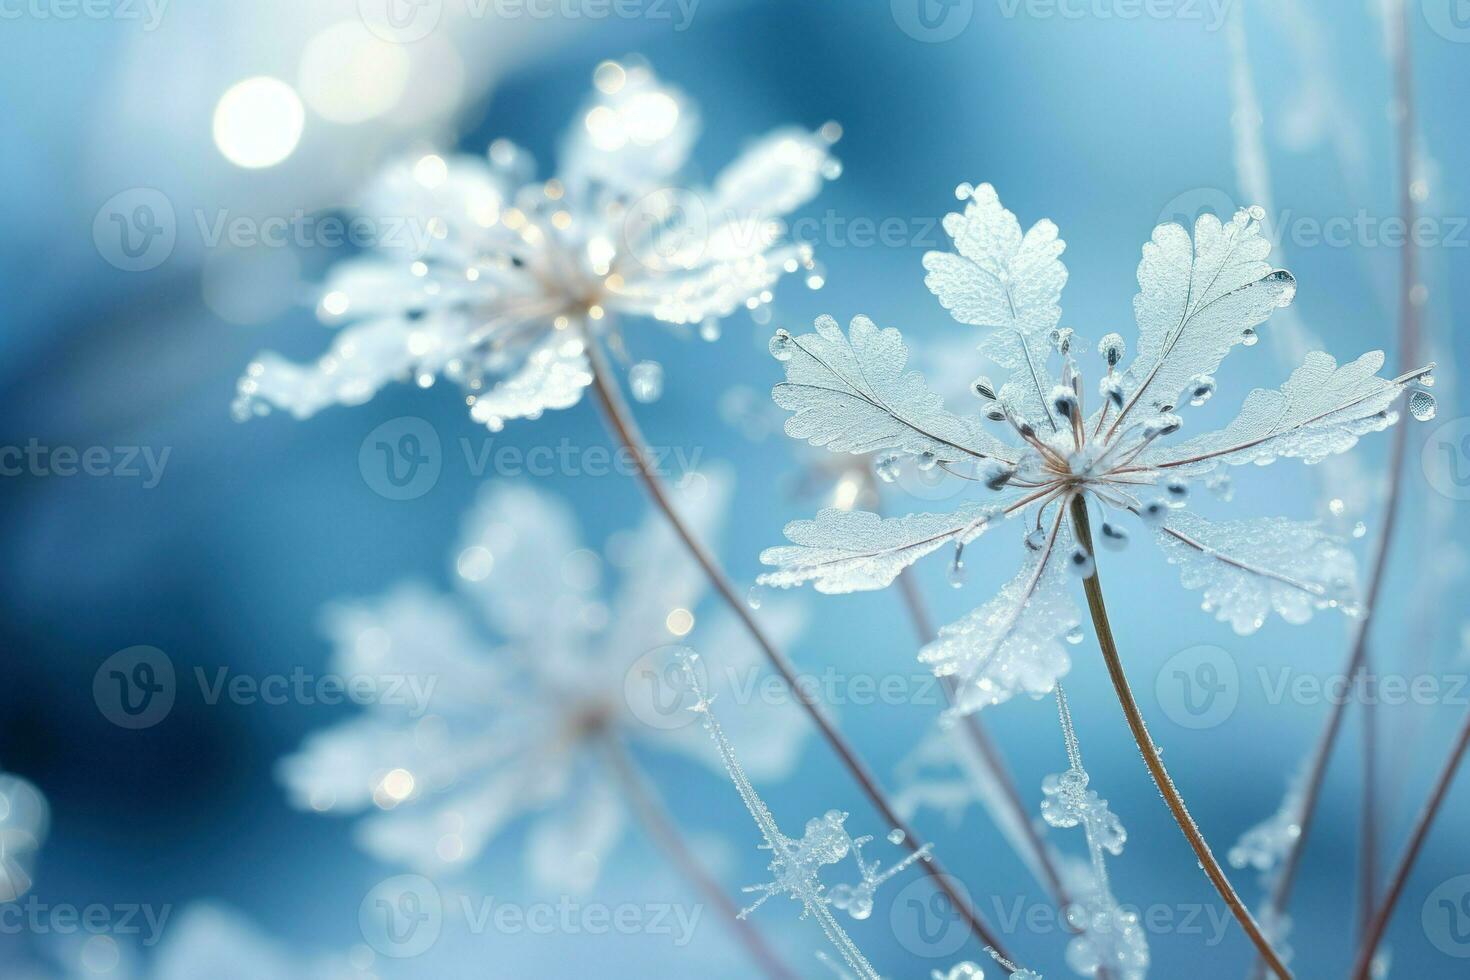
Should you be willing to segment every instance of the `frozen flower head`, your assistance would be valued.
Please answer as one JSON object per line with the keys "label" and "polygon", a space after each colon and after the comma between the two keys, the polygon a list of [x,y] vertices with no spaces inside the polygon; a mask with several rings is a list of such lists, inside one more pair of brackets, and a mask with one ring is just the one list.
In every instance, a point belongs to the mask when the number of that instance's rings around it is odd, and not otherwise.
{"label": "frozen flower head", "polygon": [[49,830],[49,807],[44,797],[29,781],[0,772],[0,902],[16,901],[27,893],[32,887],[36,855]]}
{"label": "frozen flower head", "polygon": [[[431,873],[472,862],[494,837],[522,816],[533,821],[525,851],[532,878],[548,888],[573,889],[589,886],[625,826],[616,761],[627,746],[685,754],[719,771],[720,763],[660,668],[667,645],[689,643],[715,651],[710,670],[730,671],[741,690],[762,691],[759,653],[730,614],[700,608],[707,581],[661,520],[611,539],[607,559],[582,546],[568,506],[522,486],[488,487],[468,518],[453,560],[457,592],[445,595],[420,585],[400,587],[381,599],[335,607],[326,622],[336,648],[334,670],[371,692],[368,708],[351,721],[309,737],[298,753],[284,760],[279,771],[295,805],[318,811],[369,814],[358,824],[359,840],[375,857]],[[807,725],[787,704],[756,698],[738,713],[752,768],[770,778],[782,777],[794,766]],[[694,474],[676,494],[682,511],[702,530],[718,524],[730,494],[729,482],[715,475]],[[776,606],[762,612],[771,631],[789,640],[798,628],[793,609]],[[616,566],[617,590],[604,589]]]}
{"label": "frozen flower head", "polygon": [[[1236,347],[1255,345],[1257,328],[1295,296],[1295,279],[1269,265],[1259,209],[1243,210],[1224,222],[1206,213],[1191,232],[1176,224],[1159,225],[1143,249],[1134,308],[1138,332],[1132,359],[1120,334],[1102,336],[1095,361],[1084,365],[1084,344],[1061,323],[1060,296],[1067,276],[1056,226],[1043,219],[1025,232],[989,185],[963,186],[964,211],[944,219],[957,251],[926,254],[927,286],[958,321],[985,329],[978,350],[1010,375],[1000,384],[980,376],[974,386],[980,411],[953,413],[907,364],[908,352],[899,333],[858,316],[846,332],[830,317],[820,318],[812,335],[778,331],[770,346],[787,371],[773,398],[791,413],[786,432],[837,453],[881,452],[878,475],[891,479],[905,463],[952,472],[974,490],[955,511],[883,519],[872,513],[831,509],[785,528],[791,544],[765,551],[766,584],[786,587],[808,582],[829,594],[881,588],[916,560],[949,544],[955,581],[963,571],[962,548],[985,532],[1011,520],[1020,525],[1022,569],[1001,591],[922,649],[920,659],[959,684],[959,710],[970,711],[1020,694],[1046,694],[1070,665],[1063,638],[1081,638],[1068,578],[1091,576],[1095,562],[1071,523],[1073,502],[1098,512],[1098,541],[1119,549],[1141,528],[1180,570],[1183,586],[1203,592],[1203,607],[1244,635],[1258,629],[1272,610],[1294,624],[1327,607],[1355,611],[1356,570],[1349,550],[1314,525],[1274,517],[1216,522],[1185,508],[1201,487],[1221,489],[1230,467],[1294,456],[1309,464],[1351,448],[1361,435],[1390,426],[1399,394],[1428,370],[1389,380],[1377,376],[1384,354],[1374,351],[1340,366],[1328,354],[1312,352],[1279,390],[1253,390],[1236,419],[1220,431],[1190,435],[1190,411],[1215,395],[1217,370]],[[1416,417],[1432,413],[1427,392],[1417,391],[1410,405]]]}
{"label": "frozen flower head", "polygon": [[[362,404],[390,381],[411,381],[426,388],[442,375],[464,387],[473,418],[496,430],[509,420],[572,406],[592,379],[585,345],[608,340],[620,354],[624,318],[648,318],[672,325],[700,324],[703,337],[718,337],[718,321],[740,307],[762,310],[780,276],[806,268],[811,285],[821,282],[808,247],[786,242],[782,218],[811,199],[839,167],[828,151],[840,130],[830,122],[817,133],[790,127],[761,138],[705,188],[678,184],[699,128],[695,107],[643,65],[605,62],[595,71],[595,91],[564,139],[558,176],[537,183],[528,155],[502,139],[491,144],[487,157],[425,155],[389,166],[366,194],[361,213],[376,231],[376,246],[364,257],[340,264],[329,277],[317,309],[328,326],[344,325],[326,353],[311,364],[296,364],[270,353],[257,357],[240,381],[234,410],[238,419],[279,407],[302,419],[332,404]],[[634,396],[653,401],[661,386],[661,371],[655,362],[641,362],[630,374]]]}

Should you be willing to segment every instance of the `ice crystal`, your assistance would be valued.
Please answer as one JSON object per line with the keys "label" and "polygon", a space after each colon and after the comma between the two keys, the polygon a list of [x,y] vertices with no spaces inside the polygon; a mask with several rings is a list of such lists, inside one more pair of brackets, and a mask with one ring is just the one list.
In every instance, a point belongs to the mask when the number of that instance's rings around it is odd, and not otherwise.
{"label": "ice crystal", "polygon": [[1068,942],[1067,959],[1070,966],[1083,977],[1103,975],[1121,980],[1143,980],[1150,960],[1146,935],[1135,913],[1121,907],[1112,894],[1104,853],[1118,856],[1128,838],[1120,820],[1090,786],[1064,691],[1058,686],[1056,694],[1060,719],[1069,762],[1068,771],[1045,777],[1042,815],[1049,825],[1060,828],[1081,827],[1088,843],[1089,863],[1067,874],[1071,904],[1065,911],[1068,922],[1078,933]]}
{"label": "ice crystal", "polygon": [[[873,897],[878,887],[919,860],[928,858],[928,844],[886,869],[862,857],[862,846],[872,841],[872,836],[852,837],[845,828],[847,813],[831,809],[822,816],[808,820],[800,839],[785,835],[749,778],[712,708],[713,700],[698,675],[698,654],[680,653],[678,663],[695,701],[691,706],[719,752],[728,775],[755,822],[764,842],[762,848],[771,851],[769,882],[745,889],[760,896],[739,914],[742,919],[775,895],[783,894],[802,905],[802,917],[815,919],[831,945],[858,980],[880,980],[879,975],[838,921],[832,909],[845,910],[853,919],[866,919],[873,911]],[[828,889],[822,878],[823,868],[838,864],[851,855],[861,878],[853,884],[839,884]]]}
{"label": "ice crystal", "polygon": [[1281,390],[1252,392],[1237,419],[1220,432],[1176,441],[1191,405],[1212,397],[1223,361],[1235,347],[1254,345],[1257,328],[1295,297],[1295,279],[1268,264],[1261,208],[1243,209],[1226,222],[1205,213],[1190,232],[1176,224],[1160,224],[1143,248],[1134,307],[1139,330],[1132,361],[1124,365],[1128,346],[1118,334],[1102,338],[1101,405],[1089,410],[1076,337],[1060,324],[1059,296],[1067,277],[1056,227],[1044,220],[1025,232],[989,185],[961,187],[965,210],[944,219],[957,251],[925,255],[926,284],[958,321],[985,328],[979,350],[1011,374],[998,388],[987,378],[978,386],[987,419],[1004,425],[1011,438],[993,436],[982,419],[950,412],[917,372],[906,370],[909,354],[899,334],[858,316],[845,334],[830,316],[817,320],[814,334],[778,333],[773,347],[787,378],[773,390],[774,401],[791,412],[787,433],[838,453],[878,453],[889,470],[904,456],[921,468],[939,467],[976,487],[953,513],[884,518],[858,511],[828,511],[786,527],[789,545],[765,550],[763,584],[787,587],[812,581],[820,592],[837,593],[885,587],[908,565],[946,545],[962,547],[998,524],[1021,517],[1026,524],[1023,568],[1002,590],[921,650],[921,661],[958,682],[960,711],[1050,691],[1069,666],[1065,640],[1079,620],[1065,568],[1085,578],[1094,567],[1069,522],[1073,500],[1101,509],[1104,543],[1121,548],[1130,537],[1116,517],[1132,513],[1150,528],[1188,587],[1204,591],[1204,606],[1245,634],[1258,628],[1273,609],[1292,623],[1322,608],[1356,611],[1356,570],[1350,554],[1313,524],[1273,518],[1216,523],[1184,510],[1194,479],[1219,492],[1227,488],[1220,467],[1295,457],[1311,463],[1350,449],[1360,436],[1394,423],[1394,402],[1427,368],[1387,380],[1376,375],[1384,358],[1377,351],[1340,366],[1325,353],[1309,353]]}
{"label": "ice crystal", "polygon": [[[984,980],[984,973],[980,966],[972,962],[967,961],[956,965],[947,971],[935,970],[931,972],[932,980]],[[1007,972],[1009,980],[1042,980],[1041,975],[1028,970],[1021,969]]]}
{"label": "ice crystal", "polygon": [[[423,585],[403,585],[381,599],[336,607],[326,619],[336,649],[334,671],[350,679],[404,679],[353,719],[309,737],[298,753],[284,760],[279,771],[293,802],[304,809],[369,814],[358,826],[360,843],[379,859],[427,871],[463,866],[520,815],[533,816],[525,857],[537,883],[566,890],[587,887],[624,829],[619,785],[606,752],[620,743],[689,755],[722,772],[719,758],[669,694],[669,681],[645,665],[645,657],[683,636],[720,651],[719,667],[759,684],[760,656],[731,614],[711,609],[708,623],[699,622],[707,581],[663,521],[653,518],[623,546],[628,561],[615,594],[604,597],[602,559],[581,545],[570,510],[558,500],[522,487],[488,487],[468,517],[455,560],[458,595],[442,595]],[[756,699],[738,720],[755,768],[766,778],[780,778],[794,766],[807,726],[788,706]],[[700,476],[677,493],[680,508],[701,531],[712,530],[722,516],[731,488],[718,473]],[[796,611],[777,602],[762,616],[783,643],[797,632]]]}
{"label": "ice crystal", "polygon": [[[838,130],[831,123],[816,133],[788,126],[762,137],[704,188],[677,185],[699,128],[695,109],[678,90],[661,84],[647,65],[606,63],[598,70],[593,98],[577,115],[562,146],[560,173],[546,182],[532,182],[528,155],[501,139],[492,144],[487,157],[427,155],[390,165],[365,194],[360,215],[381,232],[367,256],[340,264],[325,283],[318,309],[329,326],[350,323],[316,362],[298,365],[270,352],[255,359],[238,385],[237,418],[278,408],[305,418],[330,405],[363,403],[391,380],[412,380],[426,387],[441,375],[465,387],[473,418],[496,430],[507,420],[572,406],[592,379],[585,345],[608,340],[621,350],[618,319],[639,316],[674,325],[702,323],[701,333],[718,335],[717,320],[740,308],[759,309],[783,274],[814,267],[809,247],[786,241],[783,217],[810,200],[836,168],[828,149]],[[634,389],[650,399],[659,386],[644,367]]]}

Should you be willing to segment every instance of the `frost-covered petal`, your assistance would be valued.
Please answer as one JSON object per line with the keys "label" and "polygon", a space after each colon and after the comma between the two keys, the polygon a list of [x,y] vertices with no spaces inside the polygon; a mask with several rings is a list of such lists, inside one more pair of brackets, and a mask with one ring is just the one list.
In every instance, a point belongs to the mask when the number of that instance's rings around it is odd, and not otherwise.
{"label": "frost-covered petal", "polygon": [[530,351],[519,368],[485,392],[478,394],[470,413],[472,418],[498,432],[507,420],[522,418],[537,418],[546,410],[565,409],[579,402],[584,389],[592,383],[592,373],[582,338],[552,332]]}
{"label": "frost-covered petal", "polygon": [[561,145],[559,176],[575,195],[594,183],[624,194],[640,194],[656,189],[682,170],[699,131],[698,112],[679,89],[662,84],[647,65],[621,65],[621,80],[598,88],[575,116]]}
{"label": "frost-covered petal", "polygon": [[759,576],[758,583],[783,588],[813,582],[817,591],[832,594],[878,589],[888,586],[903,569],[949,542],[967,543],[984,531],[1001,510],[995,506],[968,505],[952,513],[911,514],[904,517],[884,518],[869,512],[826,508],[812,520],[790,522],[783,531],[792,545],[769,548],[761,553],[761,562],[779,569]]}
{"label": "frost-covered petal", "polygon": [[1262,233],[1259,221],[1243,210],[1225,224],[1208,212],[1197,219],[1193,240],[1184,228],[1173,223],[1156,226],[1151,241],[1145,244],[1137,275],[1140,291],[1133,304],[1139,329],[1138,354],[1125,375],[1124,387],[1130,402],[1142,399],[1147,406],[1177,406],[1190,379],[1201,374],[1213,375],[1226,355],[1277,308],[1290,304],[1297,286],[1289,272],[1274,270],[1264,261],[1270,251],[1270,242]]}
{"label": "frost-covered petal", "polygon": [[1066,522],[1058,519],[1050,543],[1037,551],[1030,551],[1021,571],[994,596],[962,619],[941,628],[937,639],[920,650],[919,659],[941,676],[952,676],[957,684],[956,712],[967,713],[1005,701],[1019,694],[1039,696],[1049,693],[1071,665],[1064,638],[1079,622],[1079,612],[1071,593],[1071,582],[1065,559],[1073,544]]}
{"label": "frost-covered petal", "polygon": [[1354,556],[1339,540],[1323,532],[1316,524],[1271,517],[1212,523],[1189,511],[1174,511],[1155,535],[1169,562],[1178,566],[1184,588],[1203,591],[1202,607],[1243,636],[1257,631],[1273,610],[1289,623],[1304,623],[1319,609],[1337,607],[1353,613],[1357,608],[1357,571]]}
{"label": "frost-covered petal", "polygon": [[625,823],[623,799],[607,777],[589,769],[576,795],[560,801],[548,811],[538,816],[528,835],[525,853],[528,874],[539,887],[565,892],[584,892],[595,880],[605,859],[622,835]]}
{"label": "frost-covered petal", "polygon": [[1015,451],[981,429],[979,422],[953,414],[944,408],[942,397],[928,389],[918,371],[904,371],[909,353],[897,329],[879,329],[868,317],[854,317],[846,337],[835,320],[825,315],[816,321],[816,333],[796,336],[778,332],[773,348],[786,364],[786,381],[773,389],[773,400],[793,414],[786,424],[786,433],[835,452],[862,453],[893,449],[917,455],[929,454],[941,462],[986,457],[1013,460]]}
{"label": "frost-covered petal", "polygon": [[1373,351],[1339,367],[1334,358],[1323,352],[1310,352],[1280,390],[1256,389],[1247,397],[1240,415],[1224,429],[1147,454],[1144,461],[1151,467],[1174,468],[1188,474],[1202,473],[1221,465],[1266,464],[1280,457],[1300,457],[1310,464],[1352,448],[1363,434],[1382,430],[1394,421],[1389,409],[1407,385],[1403,381],[1377,377],[1385,359],[1382,351]]}
{"label": "frost-covered petal", "polygon": [[713,198],[715,216],[722,221],[734,216],[746,219],[783,216],[810,201],[820,190],[831,162],[830,145],[821,135],[796,127],[784,127],[763,136],[720,172],[714,181]]}
{"label": "frost-covered petal", "polygon": [[1023,235],[1016,217],[1002,206],[992,185],[982,184],[974,190],[963,214],[949,214],[944,221],[945,230],[953,237],[957,253],[931,252],[924,256],[925,284],[958,321],[997,329],[981,346],[986,355],[1007,368],[1023,367],[1026,350],[1039,348],[1061,319],[1060,298],[1068,273],[1060,258],[1065,246],[1052,222],[1043,218]]}
{"label": "frost-covered petal", "polygon": [[490,228],[513,193],[514,184],[507,174],[492,168],[486,158],[461,153],[444,158],[433,155],[421,155],[390,162],[364,190],[355,214],[370,221],[375,249],[395,253],[404,261],[443,247],[451,230]]}

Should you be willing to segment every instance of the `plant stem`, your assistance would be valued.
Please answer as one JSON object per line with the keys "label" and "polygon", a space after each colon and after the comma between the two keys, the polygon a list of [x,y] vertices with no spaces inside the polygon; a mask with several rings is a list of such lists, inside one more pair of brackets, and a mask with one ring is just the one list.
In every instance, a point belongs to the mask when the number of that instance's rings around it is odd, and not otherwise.
{"label": "plant stem", "polygon": [[1470,743],[1470,713],[1467,713],[1455,740],[1448,758],[1431,791],[1430,795],[1417,819],[1405,849],[1397,864],[1381,904],[1371,919],[1351,975],[1354,980],[1364,980],[1368,977],[1374,955],[1397,903],[1406,885],[1409,874],[1426,840],[1430,828],[1446,796]]}
{"label": "plant stem", "polygon": [[[1406,422],[1401,420],[1392,435],[1383,522],[1364,592],[1363,612],[1356,624],[1344,675],[1355,684],[1368,656],[1368,640],[1398,520],[1408,436]],[[1269,900],[1269,907],[1278,915],[1285,912],[1324,783],[1327,767],[1342,725],[1348,699],[1337,699],[1329,709],[1328,717],[1310,765],[1298,821],[1299,832],[1285,856]],[[1400,209],[1407,223],[1412,225],[1416,207],[1411,190],[1415,156],[1413,144],[1415,125],[1408,6],[1399,0],[1392,42],[1395,90]],[[1400,251],[1399,363],[1402,370],[1419,357],[1419,308],[1412,294],[1417,281],[1417,253],[1409,241]],[[1377,819],[1368,812],[1377,802],[1365,794],[1364,824],[1376,825]]]}
{"label": "plant stem", "polygon": [[[1100,648],[1117,696],[1133,736],[1152,777],[1210,881],[1260,953],[1280,978],[1290,980],[1291,975],[1230,883],[1186,807],[1162,761],[1158,750],[1149,733],[1127,680],[1110,626],[1102,592],[1098,570],[1095,566],[1092,574],[1084,580],[1084,587]],[[1079,495],[1071,499],[1071,512],[1074,529],[1081,544],[1096,560],[1085,499]]]}
{"label": "plant stem", "polygon": [[[966,713],[960,722],[968,739],[994,777],[1001,792],[1001,798],[1024,833],[1027,845],[1042,876],[1041,882],[1058,908],[1064,911],[1071,903],[1051,855],[1020,797],[1014,778],[1002,754],[977,713]],[[936,639],[931,619],[910,573],[906,570],[898,575],[897,583],[921,646]],[[956,701],[956,686],[953,678],[947,676],[940,679],[951,705]]]}
{"label": "plant stem", "polygon": [[[744,626],[799,703],[888,826],[903,832],[905,845],[913,853],[924,847],[925,841],[898,814],[873,773],[827,715],[826,710],[798,682],[794,666],[760,627],[718,562],[674,508],[658,475],[652,470],[650,449],[630,412],[596,338],[588,335],[585,343],[593,368],[593,386],[612,435],[635,459],[641,481],[654,505],[660,510],[719,595]],[[947,896],[978,940],[1010,960],[998,935],[962,895],[936,858],[931,857],[918,863],[939,890]]]}
{"label": "plant stem", "polygon": [[1363,698],[1362,739],[1362,768],[1360,784],[1360,815],[1358,869],[1358,911],[1357,934],[1361,940],[1366,936],[1376,904],[1375,891],[1378,878],[1378,859],[1377,850],[1379,806],[1377,801],[1378,785],[1377,763],[1378,749],[1377,729],[1379,717],[1369,697]]}
{"label": "plant stem", "polygon": [[732,932],[764,974],[774,980],[798,980],[798,975],[781,960],[751,923],[739,917],[739,909],[720,885],[700,863],[664,805],[644,778],[625,746],[615,735],[610,735],[602,741],[612,771],[629,804],[651,840],[664,854],[670,862],[707,901],[714,905]]}

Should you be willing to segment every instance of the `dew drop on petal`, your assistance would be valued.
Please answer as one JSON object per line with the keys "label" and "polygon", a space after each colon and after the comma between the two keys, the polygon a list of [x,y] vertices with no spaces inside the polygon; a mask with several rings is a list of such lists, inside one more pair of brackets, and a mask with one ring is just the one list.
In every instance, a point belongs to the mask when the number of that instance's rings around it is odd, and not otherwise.
{"label": "dew drop on petal", "polygon": [[791,334],[783,328],[776,331],[768,345],[771,355],[778,361],[786,361],[791,358],[795,344]]}
{"label": "dew drop on petal", "polygon": [[1359,539],[1365,536],[1367,531],[1367,527],[1364,521],[1357,521],[1352,530],[1352,536]]}
{"label": "dew drop on petal", "polygon": [[758,585],[754,585],[748,590],[746,600],[749,607],[754,610],[761,608],[763,597],[763,588]]}
{"label": "dew drop on petal", "polygon": [[887,839],[891,844],[900,845],[905,841],[906,835],[903,830],[895,828],[888,833]]}
{"label": "dew drop on petal", "polygon": [[923,471],[927,471],[931,470],[937,465],[938,459],[935,453],[926,451],[918,456],[917,463],[918,468]]}
{"label": "dew drop on petal", "polygon": [[1259,341],[1259,336],[1254,328],[1246,328],[1241,335],[1241,343],[1248,347],[1256,345]]}
{"label": "dew drop on petal", "polygon": [[1200,374],[1192,378],[1189,384],[1190,400],[1191,406],[1198,407],[1206,403],[1216,391],[1216,381],[1210,374]]}
{"label": "dew drop on petal", "polygon": [[1080,624],[1072,627],[1065,635],[1066,642],[1072,645],[1077,645],[1081,643],[1084,638],[1084,632]]}
{"label": "dew drop on petal", "polygon": [[645,404],[657,401],[663,393],[663,368],[658,362],[646,360],[633,365],[629,372],[629,383],[631,392],[635,400]]}
{"label": "dew drop on petal", "polygon": [[892,483],[896,481],[900,474],[901,457],[896,454],[890,454],[878,458],[873,466],[877,475],[884,483]]}
{"label": "dew drop on petal", "polygon": [[1427,388],[1430,387],[1435,387],[1436,379],[1432,372],[1429,372],[1422,375],[1418,380],[1419,384]]}
{"label": "dew drop on petal", "polygon": [[1410,395],[1408,403],[1409,413],[1418,421],[1428,421],[1434,419],[1437,413],[1437,402],[1433,395],[1425,391],[1415,390]]}

